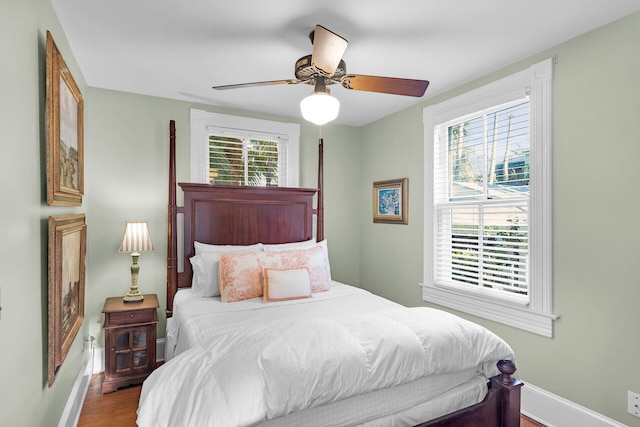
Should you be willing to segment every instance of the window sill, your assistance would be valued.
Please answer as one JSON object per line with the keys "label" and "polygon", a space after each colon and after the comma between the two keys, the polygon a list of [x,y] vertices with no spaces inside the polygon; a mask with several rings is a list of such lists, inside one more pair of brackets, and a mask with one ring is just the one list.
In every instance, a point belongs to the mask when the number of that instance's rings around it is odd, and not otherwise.
{"label": "window sill", "polygon": [[477,295],[457,290],[428,285],[420,283],[423,289],[423,300],[428,302],[464,312],[470,314],[550,338],[553,336],[553,320],[558,319],[555,315],[533,311],[530,307],[504,300],[493,299],[483,295]]}

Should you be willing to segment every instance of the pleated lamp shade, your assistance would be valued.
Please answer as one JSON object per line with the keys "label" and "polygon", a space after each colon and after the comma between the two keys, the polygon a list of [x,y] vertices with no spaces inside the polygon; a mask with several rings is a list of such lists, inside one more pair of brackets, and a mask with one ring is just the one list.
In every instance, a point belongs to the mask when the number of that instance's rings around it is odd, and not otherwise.
{"label": "pleated lamp shade", "polygon": [[124,235],[123,240],[118,252],[123,253],[135,253],[155,251],[150,235],[147,222],[127,222]]}

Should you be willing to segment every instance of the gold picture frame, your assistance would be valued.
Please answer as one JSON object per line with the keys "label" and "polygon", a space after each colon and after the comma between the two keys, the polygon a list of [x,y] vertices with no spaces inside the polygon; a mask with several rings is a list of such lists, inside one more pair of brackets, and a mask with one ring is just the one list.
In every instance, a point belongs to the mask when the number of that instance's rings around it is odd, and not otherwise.
{"label": "gold picture frame", "polygon": [[378,181],[373,183],[373,223],[379,223],[402,224],[408,224],[408,178],[403,178],[394,180]]}
{"label": "gold picture frame", "polygon": [[86,223],[84,214],[75,214],[62,216],[50,216],[48,221],[49,231],[49,237],[48,260],[49,264],[48,297],[48,381],[49,388],[53,385],[58,371],[62,364],[79,330],[84,319],[85,274],[86,246]]}
{"label": "gold picture frame", "polygon": [[47,30],[46,41],[46,115],[47,149],[47,205],[66,206],[81,206],[84,193],[84,164],[83,117],[84,103],[83,98],[53,39],[52,35]]}

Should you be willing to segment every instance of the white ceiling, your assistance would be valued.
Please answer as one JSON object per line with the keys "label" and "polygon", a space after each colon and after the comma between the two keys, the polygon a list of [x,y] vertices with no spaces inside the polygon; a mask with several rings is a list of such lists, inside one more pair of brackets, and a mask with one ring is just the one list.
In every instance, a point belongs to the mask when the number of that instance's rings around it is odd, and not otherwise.
{"label": "white ceiling", "polygon": [[318,23],[350,41],[344,57],[349,73],[430,80],[431,84],[423,98],[407,97],[350,90],[334,85],[331,93],[341,101],[341,111],[335,123],[360,126],[405,108],[639,10],[640,2],[636,0],[343,0],[306,1],[302,0],[121,0],[99,1],[77,0],[51,0],[88,86],[300,118],[299,101],[311,92],[312,87],[304,84],[259,87],[214,91],[210,86],[293,78],[295,60],[312,52],[308,34]]}

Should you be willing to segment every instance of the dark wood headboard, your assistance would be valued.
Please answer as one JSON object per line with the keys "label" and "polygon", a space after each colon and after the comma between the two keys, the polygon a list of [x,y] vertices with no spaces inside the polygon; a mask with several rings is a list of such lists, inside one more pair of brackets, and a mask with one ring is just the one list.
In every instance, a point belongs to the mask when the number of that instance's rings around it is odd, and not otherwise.
{"label": "dark wood headboard", "polygon": [[[182,183],[178,184],[184,194],[184,207],[178,207],[176,203],[175,144],[175,123],[172,119],[170,123],[170,144],[168,228],[167,275],[167,316],[171,316],[173,308],[173,298],[178,289],[191,286],[192,269],[189,260],[194,254],[194,241],[210,244],[227,245],[245,245],[257,243],[277,244],[308,240],[313,238],[313,216],[316,215],[316,238],[319,242],[324,239],[322,183],[323,179],[322,172],[323,153],[322,138],[319,145],[318,189],[271,187],[256,187]],[[178,242],[178,214],[183,214],[182,242]],[[178,271],[178,244],[183,248],[182,255],[183,272]],[[313,208],[313,200],[317,193],[317,209]]]}

